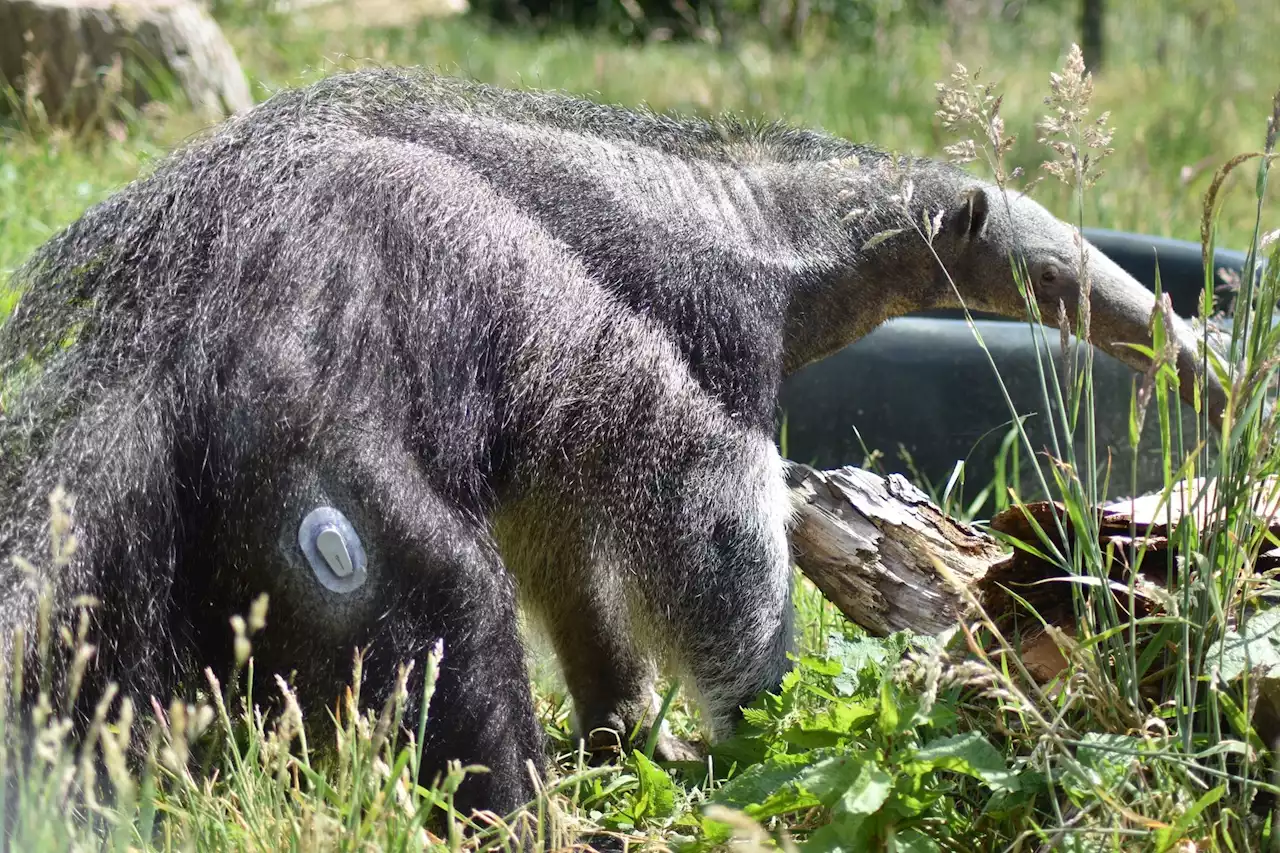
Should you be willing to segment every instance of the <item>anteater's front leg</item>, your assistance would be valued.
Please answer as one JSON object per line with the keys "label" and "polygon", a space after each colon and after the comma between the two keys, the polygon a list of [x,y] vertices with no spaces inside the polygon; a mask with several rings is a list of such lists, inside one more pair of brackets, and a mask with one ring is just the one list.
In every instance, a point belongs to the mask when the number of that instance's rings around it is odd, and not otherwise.
{"label": "anteater's front leg", "polygon": [[679,539],[673,559],[655,578],[664,585],[652,588],[654,599],[664,605],[683,669],[690,674],[716,740],[732,735],[741,717],[741,709],[765,691],[776,689],[789,668],[793,629],[792,576],[787,530],[789,503],[778,452],[769,434],[747,434],[729,453],[719,452],[710,469],[692,480],[683,505],[687,534]]}

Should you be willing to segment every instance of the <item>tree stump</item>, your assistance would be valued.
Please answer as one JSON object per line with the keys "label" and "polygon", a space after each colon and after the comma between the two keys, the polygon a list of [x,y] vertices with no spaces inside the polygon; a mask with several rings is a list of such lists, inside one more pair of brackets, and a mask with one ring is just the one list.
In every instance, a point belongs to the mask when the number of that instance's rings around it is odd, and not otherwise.
{"label": "tree stump", "polygon": [[126,105],[135,109],[177,91],[202,116],[211,122],[248,109],[254,104],[239,61],[214,20],[191,0],[0,0],[0,80],[13,88],[26,107],[41,106],[50,123],[79,128],[121,116]]}

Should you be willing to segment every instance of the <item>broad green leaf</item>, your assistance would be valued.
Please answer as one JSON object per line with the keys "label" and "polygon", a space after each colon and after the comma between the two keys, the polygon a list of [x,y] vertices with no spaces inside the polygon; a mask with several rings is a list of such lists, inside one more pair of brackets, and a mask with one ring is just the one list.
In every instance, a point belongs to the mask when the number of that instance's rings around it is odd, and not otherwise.
{"label": "broad green leaf", "polygon": [[1280,643],[1280,606],[1257,611],[1251,615],[1245,623],[1243,632],[1246,637],[1255,638],[1266,637],[1274,643]]}
{"label": "broad green leaf", "polygon": [[893,777],[879,765],[869,760],[862,762],[857,775],[843,793],[835,807],[839,813],[854,815],[871,815],[876,813],[888,799],[893,789]]}
{"label": "broad green leaf", "polygon": [[908,828],[894,834],[887,842],[885,846],[886,853],[940,853],[940,848],[934,840],[919,830],[912,828]]}
{"label": "broad green leaf", "polygon": [[710,801],[744,811],[758,819],[799,809],[810,808],[821,804],[813,794],[799,789],[796,783],[803,772],[822,759],[823,755],[806,754],[777,756],[751,767],[716,791]]}
{"label": "broad green leaf", "polygon": [[1219,640],[1214,642],[1206,652],[1206,664],[1210,666],[1218,665],[1222,677],[1229,681],[1239,677],[1245,670],[1260,667],[1271,669],[1280,668],[1280,654],[1266,634],[1255,634],[1248,636],[1242,636],[1234,631],[1229,631]]}
{"label": "broad green leaf", "polygon": [[839,675],[845,668],[843,662],[835,657],[821,658],[813,656],[805,656],[800,659],[800,664],[805,670],[822,675],[831,676]]}
{"label": "broad green leaf", "polygon": [[1135,737],[1111,733],[1091,732],[1083,735],[1077,750],[1077,760],[1086,766],[1096,768],[1104,764],[1128,765],[1134,759],[1133,752],[1141,751],[1143,747],[1142,741]]}
{"label": "broad green leaf", "polygon": [[733,737],[712,745],[710,752],[714,760],[714,765],[719,774],[731,772],[741,775],[749,768],[766,760],[772,752],[781,751],[772,749],[772,745],[767,738],[747,732],[740,732]]}
{"label": "broad green leaf", "polygon": [[[1077,749],[1077,759],[1080,766],[1087,771],[1086,778],[1080,780],[1086,787],[1099,784],[1108,787],[1124,783],[1130,774],[1133,763],[1136,759],[1135,753],[1143,750],[1143,742],[1137,738],[1119,734],[1094,732],[1083,735]],[[1068,771],[1067,776],[1078,776],[1073,771]]]}
{"label": "broad green leaf", "polygon": [[812,832],[801,848],[806,853],[864,853],[873,849],[875,822],[862,815],[849,814],[836,816],[827,824]]}
{"label": "broad green leaf", "polygon": [[892,654],[900,654],[896,647],[892,648],[890,643],[884,639],[867,636],[848,638],[836,634],[829,638],[827,653],[838,662],[841,669],[858,671],[869,665],[882,668]]}
{"label": "broad green leaf", "polygon": [[839,740],[864,731],[877,717],[879,707],[867,702],[835,699],[810,719],[804,720],[789,728],[784,735],[786,742],[805,749],[836,746]]}
{"label": "broad green leaf", "polygon": [[701,828],[703,836],[702,843],[696,845],[693,849],[702,849],[707,846],[727,845],[733,838],[733,828],[727,824],[704,815],[701,820]]}
{"label": "broad green leaf", "polygon": [[833,685],[841,696],[852,696],[859,692],[861,680],[878,677],[893,662],[901,659],[908,649],[925,645],[921,638],[901,633],[882,638],[865,636],[847,637],[835,631],[828,638],[827,654],[838,663],[840,671],[834,676]]}
{"label": "broad green leaf", "polygon": [[786,744],[806,750],[837,747],[848,735],[844,732],[833,728],[813,726],[802,724],[790,728],[780,735]]}
{"label": "broad green leaf", "polygon": [[885,678],[881,682],[879,698],[880,698],[879,707],[878,730],[885,735],[890,735],[899,733],[900,715],[897,700],[893,693],[889,679]]}
{"label": "broad green leaf", "polygon": [[[804,770],[797,778],[797,784],[827,807],[839,806],[855,814],[871,814],[883,803],[889,792],[892,781],[885,772],[869,759],[851,755],[836,755],[817,762]],[[883,781],[883,793],[879,793],[879,785]],[[851,793],[855,799],[845,802]]]}
{"label": "broad green leaf", "polygon": [[968,775],[980,780],[996,791],[1017,791],[1021,785],[1017,776],[1008,766],[1001,754],[982,736],[974,731],[932,741],[913,755],[912,762]]}
{"label": "broad green leaf", "polygon": [[712,798],[712,802],[741,810],[757,819],[818,806],[835,807],[842,811],[871,813],[878,809],[890,792],[892,780],[885,771],[867,757],[842,751],[818,750],[807,754],[778,756],[749,769],[717,791]]}
{"label": "broad green leaf", "polygon": [[656,818],[670,817],[675,812],[676,792],[675,784],[668,773],[641,752],[635,750],[633,757],[636,766],[639,785],[636,807],[637,816]]}

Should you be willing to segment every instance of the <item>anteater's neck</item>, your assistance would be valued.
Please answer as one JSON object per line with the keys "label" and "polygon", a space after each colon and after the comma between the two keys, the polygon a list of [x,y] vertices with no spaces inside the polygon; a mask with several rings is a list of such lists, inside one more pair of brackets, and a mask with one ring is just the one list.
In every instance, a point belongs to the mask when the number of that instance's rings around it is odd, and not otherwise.
{"label": "anteater's neck", "polygon": [[926,240],[928,230],[941,224],[941,213],[954,210],[965,189],[977,182],[973,176],[946,164],[922,159],[900,159],[881,155],[808,164],[790,163],[776,171],[779,229],[785,229],[805,272],[789,281],[784,319],[783,373],[789,373],[842,349],[891,318],[934,306],[947,291],[939,289],[939,260],[946,264],[949,240]]}

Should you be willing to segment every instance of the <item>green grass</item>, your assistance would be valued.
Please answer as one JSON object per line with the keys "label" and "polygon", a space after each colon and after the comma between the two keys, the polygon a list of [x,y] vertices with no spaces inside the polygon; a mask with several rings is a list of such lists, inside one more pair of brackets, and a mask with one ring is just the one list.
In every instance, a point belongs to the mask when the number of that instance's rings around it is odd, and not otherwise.
{"label": "green grass", "polygon": [[[1280,291],[1280,258],[1257,291],[1246,295],[1236,357],[1245,365],[1224,453],[1192,456],[1189,469],[1225,483],[1205,530],[1183,525],[1175,535],[1187,560],[1170,567],[1175,586],[1157,618],[1130,622],[1098,588],[1108,569],[1096,546],[1062,547],[1055,560],[1078,580],[1068,598],[1082,635],[1067,646],[1068,676],[1055,689],[1028,679],[1003,623],[980,617],[968,637],[868,639],[803,582],[798,592],[802,655],[781,693],[756,702],[741,736],[716,748],[710,766],[659,768],[641,752],[612,768],[586,770],[568,736],[568,700],[543,660],[538,709],[559,752],[554,779],[536,804],[538,846],[561,847],[579,832],[615,832],[638,842],[703,851],[736,837],[747,850],[774,844],[817,850],[1035,850],[1043,840],[1073,850],[1280,850],[1264,797],[1275,792],[1274,729],[1266,702],[1276,685],[1264,667],[1280,661],[1263,595],[1272,587],[1247,575],[1251,557],[1266,545],[1243,507],[1277,469],[1274,416],[1259,404],[1275,387],[1280,338],[1269,311]],[[812,125],[891,148],[935,155],[953,141],[935,118],[934,82],[946,79],[957,60],[999,81],[1005,127],[1018,136],[1007,162],[1034,174],[1048,151],[1034,140],[1050,72],[1060,68],[1075,22],[1030,9],[1017,24],[920,25],[892,30],[855,50],[829,38],[787,55],[749,44],[731,55],[698,45],[628,45],[575,33],[533,38],[488,31],[473,22],[426,20],[410,30],[331,29],[240,12],[227,25],[260,97],[351,64],[421,63],[501,84],[555,87],[622,103],[704,112],[728,109]],[[44,733],[37,768],[18,785],[14,848],[385,850],[505,846],[509,821],[478,827],[464,840],[448,804],[454,776],[428,789],[407,782],[418,756],[413,739],[389,739],[378,717],[340,716],[336,744],[305,743],[295,715],[266,721],[232,685],[212,684],[196,706],[168,709],[166,726],[154,725],[140,776],[121,761],[128,727],[103,719],[83,754],[65,739],[53,707],[35,722]],[[1265,0],[1142,2],[1111,10],[1109,63],[1096,82],[1092,114],[1110,109],[1116,134],[1105,177],[1090,191],[1048,180],[1036,189],[1041,200],[1071,222],[1199,240],[1204,195],[1216,169],[1238,152],[1259,150],[1280,72],[1280,5]],[[0,282],[34,247],[199,127],[179,111],[153,111],[105,140],[83,140],[10,120],[0,155]],[[1250,161],[1225,181],[1215,219],[1219,246],[1257,247],[1260,228],[1275,228],[1275,194]],[[1045,484],[1085,531],[1097,484],[1046,468]],[[1085,430],[1091,408],[1087,369],[1059,402],[1082,404],[1082,419],[1060,418],[1065,434]],[[678,696],[669,718],[679,733],[693,732],[697,716]],[[430,661],[418,661],[403,690],[430,690]],[[1067,441],[1070,471],[1095,470]],[[1170,372],[1154,377],[1156,397],[1172,394]],[[430,814],[446,816],[439,837],[426,832]],[[1171,457],[1167,483],[1179,481],[1182,459]],[[1162,424],[1168,443],[1177,444],[1176,423]],[[12,713],[0,744],[12,748]],[[239,628],[251,640],[253,617]]]}

